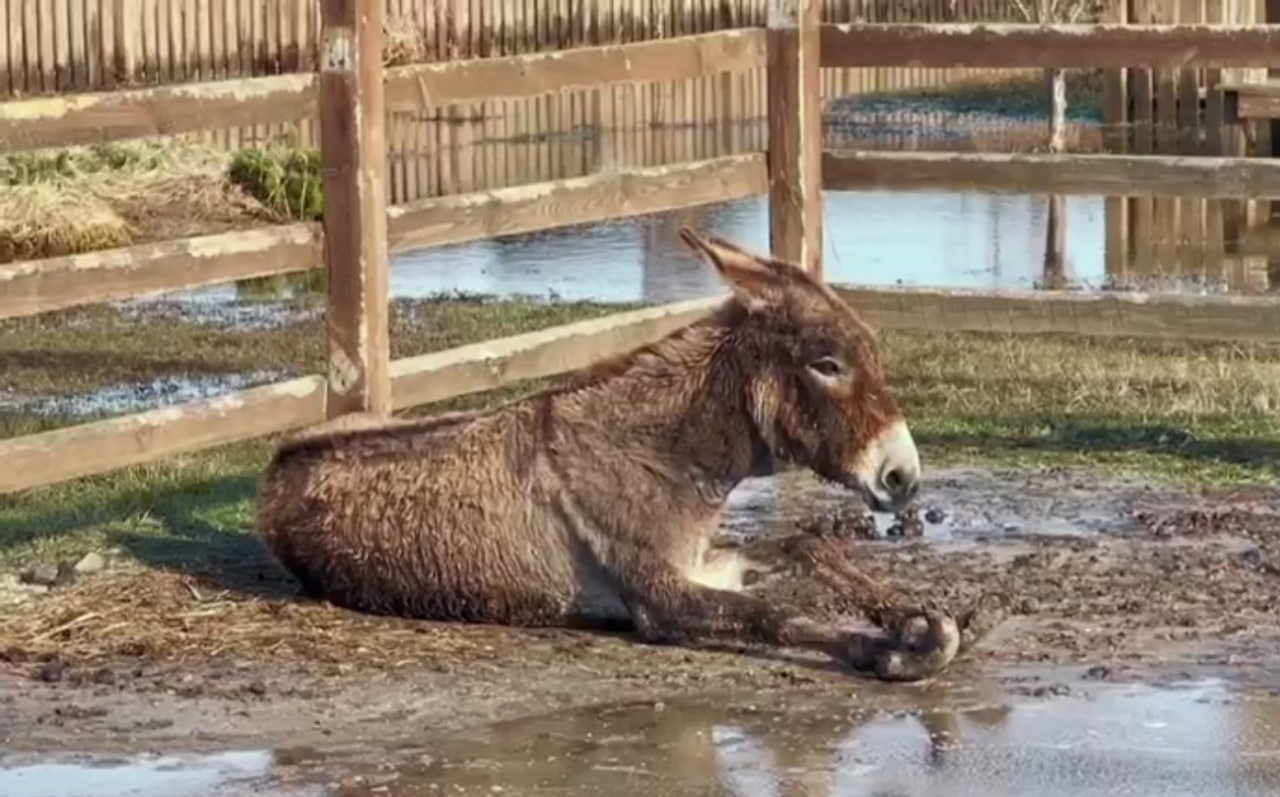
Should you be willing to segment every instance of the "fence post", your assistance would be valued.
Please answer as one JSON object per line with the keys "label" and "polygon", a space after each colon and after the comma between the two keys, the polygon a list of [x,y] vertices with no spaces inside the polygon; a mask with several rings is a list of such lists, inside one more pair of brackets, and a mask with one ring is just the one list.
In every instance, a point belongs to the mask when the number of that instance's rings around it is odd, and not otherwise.
{"label": "fence post", "polygon": [[819,50],[820,44],[820,0],[769,0],[767,40],[767,93],[770,245],[775,256],[798,263],[815,276],[822,277],[822,238],[821,153],[823,132]]}
{"label": "fence post", "polygon": [[321,0],[321,66],[319,76],[319,119],[324,197],[324,253],[328,271],[327,306],[328,352],[327,418],[362,411],[384,416],[390,413],[388,298],[388,257],[386,233],[386,178],[385,106],[382,65],[384,4],[381,0]]}

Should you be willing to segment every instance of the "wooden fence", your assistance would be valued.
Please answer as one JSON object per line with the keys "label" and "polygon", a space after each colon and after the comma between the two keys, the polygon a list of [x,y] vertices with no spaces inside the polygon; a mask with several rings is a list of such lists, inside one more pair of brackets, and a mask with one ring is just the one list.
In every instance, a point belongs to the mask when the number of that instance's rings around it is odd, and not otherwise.
{"label": "wooden fence", "polygon": [[[315,71],[320,53],[320,0],[0,0],[0,96],[26,96]],[[766,24],[767,0],[592,0],[382,0],[387,27],[386,55],[395,62],[483,58],[659,39]],[[1016,4],[1008,0],[821,0],[824,22],[916,22],[1019,21]]]}
{"label": "wooden fence", "polygon": [[[325,223],[291,225],[0,266],[0,319],[155,292],[328,266],[329,372],[178,406],[0,441],[0,492],[8,493],[262,435],[290,431],[354,411],[385,412],[572,370],[651,341],[705,314],[719,299],[679,302],[391,362],[387,326],[387,252],[444,244],[769,194],[772,249],[820,274],[822,188],[965,186],[978,190],[1280,198],[1280,162],[1247,158],[964,154],[822,151],[816,86],[821,67],[910,62],[943,67],[962,63],[1034,69],[1075,64],[1164,68],[1280,65],[1280,27],[1235,26],[820,25],[815,11],[792,0],[777,0],[767,28],[756,27],[657,41],[585,48],[565,52],[383,68],[377,56],[383,31],[375,13],[358,20],[336,16],[353,4],[325,0],[329,44],[320,72],[0,104],[0,149],[35,148],[193,130],[213,116],[260,123],[314,110],[321,118],[326,205]],[[514,97],[768,66],[768,150],[672,165],[637,168],[385,207],[385,112],[431,101],[470,101],[490,96]],[[1280,302],[1260,297],[840,289],[872,323],[882,327],[1280,341]]]}

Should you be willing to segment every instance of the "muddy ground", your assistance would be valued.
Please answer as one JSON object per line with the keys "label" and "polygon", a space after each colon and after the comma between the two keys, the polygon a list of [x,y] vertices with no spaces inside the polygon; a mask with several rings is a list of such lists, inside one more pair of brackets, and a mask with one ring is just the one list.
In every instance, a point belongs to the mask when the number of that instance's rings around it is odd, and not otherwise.
{"label": "muddy ground", "polygon": [[[374,745],[381,750],[502,720],[606,702],[656,700],[722,693],[764,699],[797,690],[845,701],[860,693],[884,706],[933,685],[886,687],[813,658],[646,646],[622,637],[563,631],[528,631],[404,622],[357,615],[295,598],[266,558],[245,564],[260,586],[235,592],[217,582],[120,564],[7,610],[45,615],[60,601],[67,605],[64,623],[6,642],[0,660],[0,725],[6,750],[18,752],[216,749],[266,745],[294,748]],[[953,689],[980,682],[1014,695],[1067,695],[1092,681],[1159,681],[1212,675],[1280,691],[1280,555],[1275,490],[1191,492],[1057,469],[937,470],[921,505],[923,536],[860,538],[850,523],[849,547],[868,572],[910,594],[941,594],[957,601],[991,588],[1017,595],[1017,613],[942,679]],[[849,497],[802,474],[744,485],[732,497],[724,528],[734,538],[770,533],[850,510]],[[121,594],[137,596],[133,608],[121,603]],[[86,611],[100,595],[101,612]]]}

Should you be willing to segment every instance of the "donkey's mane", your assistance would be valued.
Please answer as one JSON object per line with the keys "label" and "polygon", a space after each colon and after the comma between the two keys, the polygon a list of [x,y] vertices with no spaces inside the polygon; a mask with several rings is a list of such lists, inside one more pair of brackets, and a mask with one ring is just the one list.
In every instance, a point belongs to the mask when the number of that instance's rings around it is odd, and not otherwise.
{"label": "donkey's mane", "polygon": [[499,411],[514,404],[526,404],[589,391],[657,360],[668,360],[682,348],[710,328],[735,326],[745,316],[745,309],[734,297],[730,297],[709,314],[674,331],[654,342],[561,375],[563,382],[484,409],[448,413],[400,422],[390,426],[355,429],[342,429],[287,441],[279,446],[273,459],[273,464],[286,457],[327,452],[357,441],[373,447],[402,450],[412,445],[412,439],[422,434],[436,431]]}

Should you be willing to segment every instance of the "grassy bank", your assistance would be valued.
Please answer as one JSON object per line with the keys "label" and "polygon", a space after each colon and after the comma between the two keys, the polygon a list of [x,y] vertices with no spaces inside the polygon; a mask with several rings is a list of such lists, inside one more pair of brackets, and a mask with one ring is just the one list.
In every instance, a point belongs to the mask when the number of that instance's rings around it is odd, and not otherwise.
{"label": "grassy bank", "polygon": [[[976,78],[940,86],[909,88],[856,95],[845,100],[853,105],[927,104],[936,110],[957,113],[982,113],[1047,119],[1053,109],[1043,73],[1039,71],[1005,78]],[[1103,70],[1068,70],[1065,75],[1068,121],[1102,121]]]}
{"label": "grassy bank", "polygon": [[[1280,351],[1276,348],[962,335],[942,336],[895,332],[883,334],[889,370],[929,462],[1029,462],[1095,465],[1199,482],[1257,481],[1271,478],[1280,456]],[[232,562],[260,561],[248,535],[258,474],[271,445],[263,440],[0,499],[0,567],[109,547],[161,567],[193,562],[220,567]],[[323,325],[318,318],[288,323],[275,330],[217,330],[177,317],[138,322],[115,310],[98,308],[0,325],[0,369],[7,391],[30,394],[68,395],[174,373],[233,373],[266,368],[318,373],[323,363]],[[400,357],[612,312],[615,305],[555,305],[456,299],[396,302],[393,324],[394,355]],[[11,436],[73,421],[54,417],[37,418],[11,411],[0,415],[0,434]],[[477,395],[452,406],[474,406],[500,397]],[[502,392],[502,399],[538,385],[521,385]]]}

